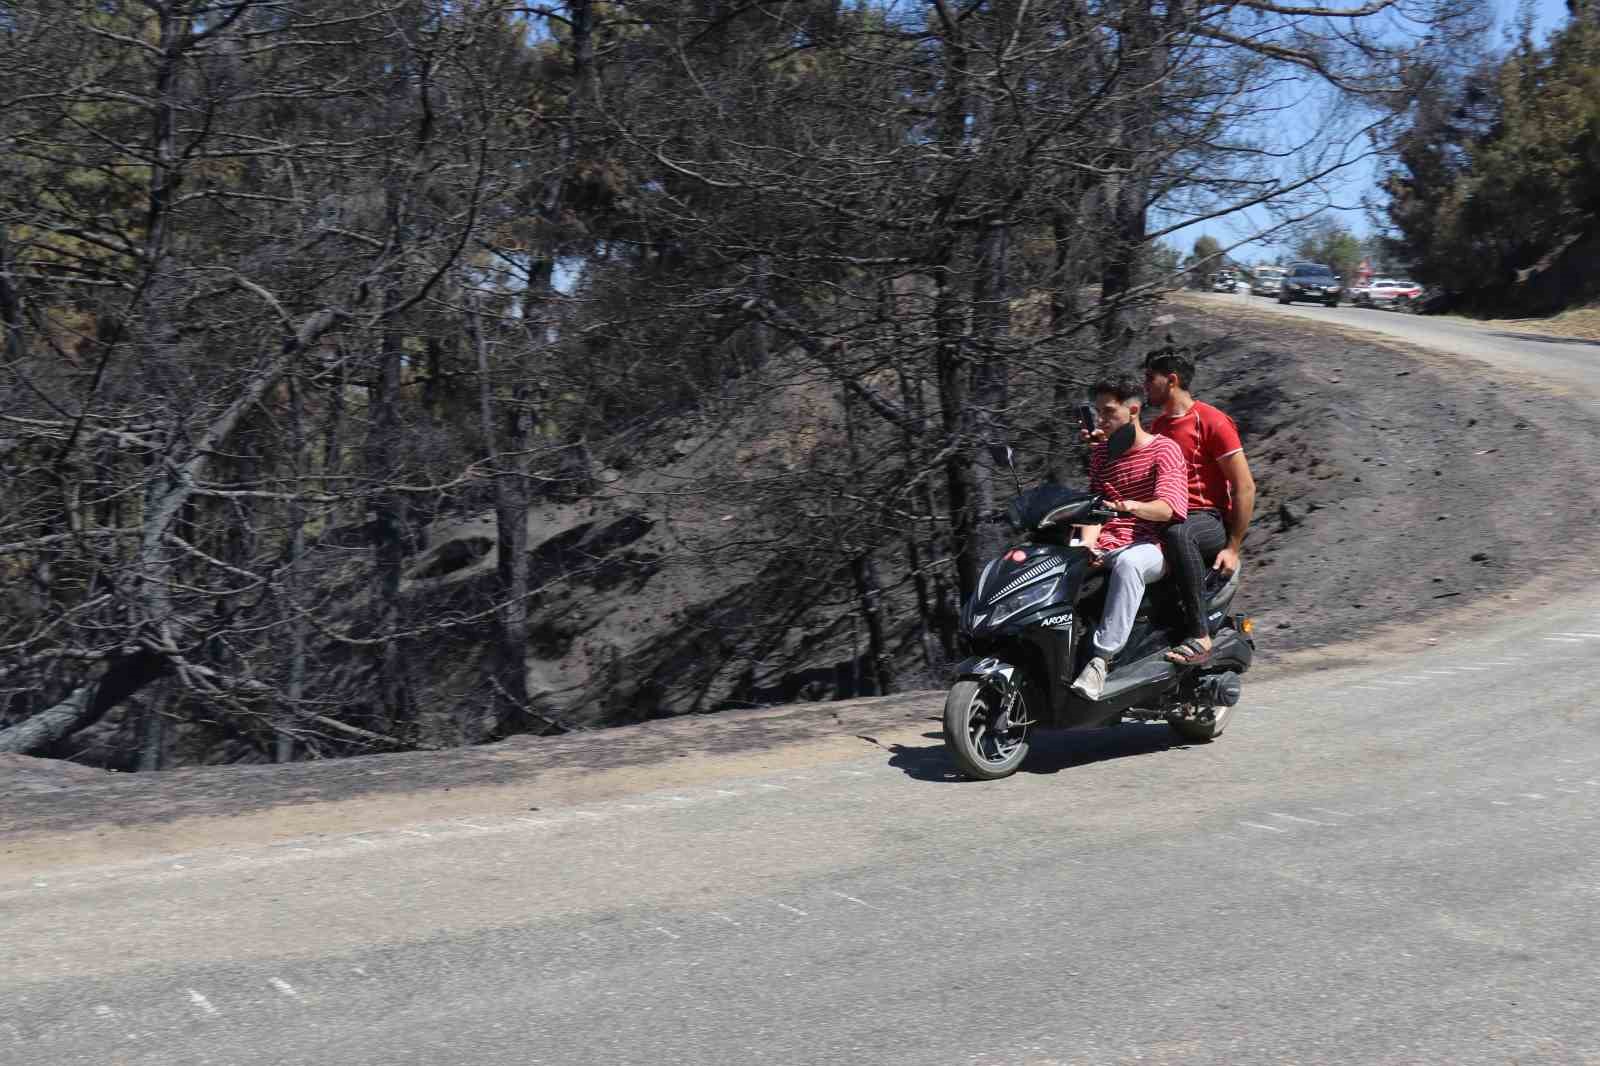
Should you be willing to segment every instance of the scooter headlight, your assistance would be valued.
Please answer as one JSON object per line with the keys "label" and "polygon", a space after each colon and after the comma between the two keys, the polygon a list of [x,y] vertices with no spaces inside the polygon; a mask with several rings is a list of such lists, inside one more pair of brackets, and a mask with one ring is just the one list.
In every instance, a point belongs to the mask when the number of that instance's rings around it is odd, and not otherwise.
{"label": "scooter headlight", "polygon": [[998,625],[1013,616],[1051,600],[1058,591],[1059,579],[1051,579],[1032,584],[1004,598],[994,605],[989,621],[989,625]]}

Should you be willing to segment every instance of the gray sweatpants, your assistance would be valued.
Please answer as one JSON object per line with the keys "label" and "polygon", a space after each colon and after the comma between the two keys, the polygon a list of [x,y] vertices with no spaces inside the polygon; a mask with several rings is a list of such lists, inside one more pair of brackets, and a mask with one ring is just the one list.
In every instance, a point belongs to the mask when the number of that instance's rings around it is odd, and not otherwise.
{"label": "gray sweatpants", "polygon": [[1105,608],[1101,623],[1092,637],[1095,653],[1108,661],[1126,644],[1147,584],[1160,579],[1165,571],[1165,558],[1159,545],[1142,542],[1116,552],[1111,557]]}

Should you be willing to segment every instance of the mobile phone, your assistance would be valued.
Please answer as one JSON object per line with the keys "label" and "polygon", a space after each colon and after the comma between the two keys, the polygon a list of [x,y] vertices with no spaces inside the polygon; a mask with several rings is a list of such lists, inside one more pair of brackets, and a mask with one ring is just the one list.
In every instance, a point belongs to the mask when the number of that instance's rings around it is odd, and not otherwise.
{"label": "mobile phone", "polygon": [[1097,417],[1094,407],[1087,403],[1081,403],[1078,407],[1078,415],[1082,429],[1089,434],[1094,433],[1097,427]]}

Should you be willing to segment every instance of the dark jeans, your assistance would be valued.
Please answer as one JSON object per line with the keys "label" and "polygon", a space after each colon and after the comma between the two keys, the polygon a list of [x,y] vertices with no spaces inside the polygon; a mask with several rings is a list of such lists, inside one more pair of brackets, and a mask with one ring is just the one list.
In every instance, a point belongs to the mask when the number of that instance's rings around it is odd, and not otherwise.
{"label": "dark jeans", "polygon": [[1227,543],[1227,534],[1220,515],[1216,511],[1198,510],[1190,513],[1186,521],[1169,525],[1163,533],[1164,548],[1178,588],[1190,637],[1202,638],[1209,635],[1202,595],[1202,586],[1209,569],[1209,564]]}

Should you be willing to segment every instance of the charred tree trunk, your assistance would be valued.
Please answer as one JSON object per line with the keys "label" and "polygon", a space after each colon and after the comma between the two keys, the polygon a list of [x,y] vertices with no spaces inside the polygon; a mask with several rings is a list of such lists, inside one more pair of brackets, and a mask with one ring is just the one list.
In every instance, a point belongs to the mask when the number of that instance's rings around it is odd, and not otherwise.
{"label": "charred tree trunk", "polygon": [[348,353],[342,343],[338,346],[336,362],[330,378],[327,421],[324,429],[322,470],[324,491],[335,491],[333,480],[342,470],[343,431],[345,416],[345,392],[348,382]]}
{"label": "charred tree trunk", "polygon": [[141,726],[141,741],[137,767],[138,772],[159,771],[163,766],[166,741],[166,708],[171,696],[168,690],[170,682],[164,682],[153,686],[151,697],[144,708]]}
{"label": "charred tree trunk", "polygon": [[[1008,476],[1000,469],[1008,442],[1007,417],[1009,386],[1009,371],[1005,348],[1010,322],[1008,280],[1010,228],[1004,217],[991,219],[979,236],[973,285],[973,335],[976,361],[972,402],[977,429],[976,508],[980,516],[994,512],[999,492],[995,482]],[[975,551],[980,562],[999,552],[1002,535],[1000,527],[984,522],[975,529]]]}
{"label": "charred tree trunk", "polygon": [[0,352],[13,366],[22,366],[25,351],[21,294],[12,282],[10,259],[6,228],[0,224]]}
{"label": "charred tree trunk", "polygon": [[507,405],[503,451],[496,428],[494,396],[487,341],[480,310],[474,300],[468,311],[469,330],[475,347],[480,381],[480,412],[485,451],[493,470],[497,532],[497,596],[494,680],[495,731],[504,733],[508,723],[522,723],[529,716],[526,674],[529,565],[527,547],[528,495],[527,482],[528,417],[526,411],[526,387],[519,382],[512,389],[511,402]]}
{"label": "charred tree trunk", "polygon": [[886,695],[893,693],[895,684],[892,657],[888,648],[882,601],[882,590],[873,556],[869,551],[856,556],[852,561],[852,573],[860,606],[860,614],[867,630],[869,658],[872,665],[870,675],[873,691],[865,694]]}
{"label": "charred tree trunk", "polygon": [[[367,441],[367,467],[376,487],[368,529],[374,560],[372,588],[374,633],[382,640],[375,650],[375,702],[386,731],[404,737],[412,717],[407,672],[399,634],[404,611],[400,593],[405,557],[406,497],[392,486],[398,475],[398,457],[401,444],[400,395],[404,338],[398,325],[387,321],[381,329],[375,378],[369,390],[371,427]],[[392,278],[383,295],[386,305],[392,306],[400,300],[398,280]],[[391,193],[391,211],[399,213],[395,198]]]}
{"label": "charred tree trunk", "polygon": [[[1082,316],[1080,289],[1084,279],[1080,266],[1083,251],[1077,229],[1082,214],[1077,206],[1084,192],[1074,185],[1069,185],[1068,195],[1073,211],[1059,208],[1052,213],[1052,236],[1054,255],[1051,282],[1050,325],[1056,351],[1068,352]],[[1079,398],[1076,381],[1066,368],[1075,362],[1064,358],[1056,373],[1046,430],[1047,442],[1046,477],[1059,484],[1068,483],[1078,472],[1067,469],[1077,441],[1079,424],[1075,411]]]}
{"label": "charred tree trunk", "polygon": [[[867,630],[873,695],[887,695],[893,691],[894,677],[892,657],[888,647],[883,612],[883,595],[870,541],[865,548],[854,553],[851,559],[851,569],[859,606],[860,617]],[[844,407],[847,445],[851,470],[861,470],[862,463],[853,413],[854,407],[849,391],[845,390],[841,398]],[[853,662],[859,663],[858,651]]]}
{"label": "charred tree trunk", "polygon": [[935,273],[937,329],[938,333],[936,361],[946,456],[943,463],[946,477],[951,539],[961,597],[970,596],[975,590],[981,566],[980,545],[976,533],[980,495],[974,453],[970,403],[971,367],[964,351],[962,307],[944,269]]}
{"label": "charred tree trunk", "polygon": [[[885,280],[880,291],[880,314],[890,329],[890,353],[895,365],[902,408],[907,417],[900,426],[906,473],[920,472],[925,464],[926,412],[921,378],[909,372],[901,355],[906,346],[902,323],[907,316],[901,304],[912,299],[912,293],[902,290],[915,283],[903,280]],[[911,497],[914,519],[904,539],[907,566],[912,579],[918,612],[919,638],[925,666],[931,674],[938,669],[939,656],[935,652],[935,635],[938,630],[937,604],[932,595],[925,559],[936,556],[939,528],[927,483],[923,480]],[[925,552],[921,537],[923,532],[915,518],[926,518],[929,549]],[[919,504],[923,512],[917,514]]]}
{"label": "charred tree trunk", "polygon": [[935,368],[938,381],[951,538],[961,596],[973,593],[980,573],[981,546],[977,534],[980,487],[973,446],[971,399],[972,369],[967,344],[966,309],[953,281],[957,236],[947,220],[954,213],[970,175],[962,158],[968,137],[970,56],[960,19],[945,0],[934,0],[944,47],[944,69],[938,105],[937,138],[942,155],[953,162],[944,178],[945,188],[938,204],[936,224],[946,228],[934,238],[938,243],[929,263],[934,285]]}
{"label": "charred tree trunk", "polygon": [[[293,728],[304,696],[307,648],[307,624],[298,603],[301,562],[305,552],[305,509],[297,493],[289,506],[290,541],[285,568],[285,599],[289,614],[290,648],[286,700],[288,708],[274,737],[274,762],[285,763],[293,761],[295,744]],[[304,474],[306,445],[301,388],[291,379],[290,386],[291,445],[294,455],[294,470],[297,475]]]}
{"label": "charred tree trunk", "polygon": [[1099,322],[1101,361],[1106,366],[1122,365],[1142,331],[1149,315],[1142,301],[1131,298],[1146,253],[1151,151],[1154,143],[1162,89],[1165,50],[1159,45],[1161,26],[1148,0],[1134,0],[1126,8],[1119,27],[1132,87],[1115,106],[1112,127],[1110,172],[1104,184],[1108,229],[1102,273],[1101,300],[1107,310]]}

